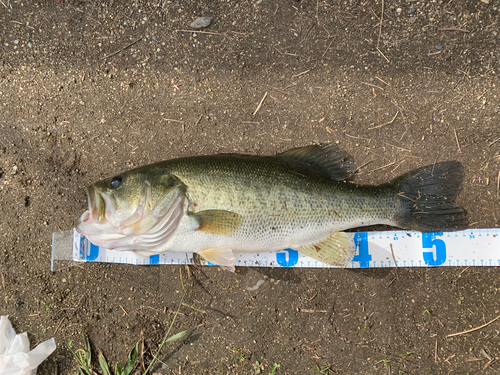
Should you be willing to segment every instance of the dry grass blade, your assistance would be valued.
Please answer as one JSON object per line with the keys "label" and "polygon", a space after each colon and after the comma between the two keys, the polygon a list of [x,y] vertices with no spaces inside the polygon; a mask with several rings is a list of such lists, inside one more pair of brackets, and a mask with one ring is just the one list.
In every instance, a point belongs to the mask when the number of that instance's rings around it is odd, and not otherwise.
{"label": "dry grass blade", "polygon": [[[382,9],[381,14],[379,26],[379,31],[377,43],[377,47],[376,47],[379,52],[383,55],[380,51],[379,49],[381,36],[382,31],[382,27],[384,14],[384,0],[382,0],[382,4],[381,5]],[[385,56],[384,57],[385,59]]]}
{"label": "dry grass blade", "polygon": [[258,105],[256,109],[252,115],[253,116],[255,116],[260,109],[262,105],[268,94],[268,92],[265,92],[264,96],[263,97]]}
{"label": "dry grass blade", "polygon": [[447,335],[446,337],[452,337],[469,333],[479,330],[491,324],[497,320],[500,319],[500,315],[495,318],[487,323],[478,327],[468,330],[452,334]]}
{"label": "dry grass blade", "polygon": [[166,118],[161,118],[165,121],[170,122],[180,123],[184,123],[184,121],[174,119]]}
{"label": "dry grass blade", "polygon": [[327,313],[327,311],[325,310],[319,310],[307,309],[303,309],[299,308],[299,312],[310,313]]}
{"label": "dry grass blade", "polygon": [[455,140],[456,140],[457,145],[459,153],[462,153],[460,145],[457,134],[456,129],[454,129]]}
{"label": "dry grass blade", "polygon": [[439,28],[436,30],[441,31],[456,31],[468,33],[469,32],[468,30],[454,27],[442,27],[444,28]]}
{"label": "dry grass blade", "polygon": [[196,327],[193,327],[178,333],[168,338],[165,342],[173,342],[184,338],[188,336]]}
{"label": "dry grass blade", "polygon": [[183,32],[188,33],[205,34],[221,36],[225,37],[226,35],[222,33],[212,32],[205,31],[191,30],[174,30],[174,32]]}
{"label": "dry grass blade", "polygon": [[179,304],[173,319],[159,347],[149,365],[145,371],[142,375],[146,375],[152,369],[153,365],[158,359],[159,356],[163,347],[166,343],[184,338],[188,335],[193,331],[195,327],[189,329],[181,332],[171,337],[169,336],[172,328],[179,314],[180,309],[183,304],[183,301],[185,297],[186,293],[184,293]]}

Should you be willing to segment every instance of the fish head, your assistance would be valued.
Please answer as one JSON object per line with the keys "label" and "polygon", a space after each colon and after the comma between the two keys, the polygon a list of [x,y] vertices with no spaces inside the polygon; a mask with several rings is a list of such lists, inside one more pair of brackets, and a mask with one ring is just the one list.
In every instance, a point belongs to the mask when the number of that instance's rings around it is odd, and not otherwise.
{"label": "fish head", "polygon": [[87,189],[89,208],[79,219],[76,226],[76,230],[85,236],[94,244],[111,249],[134,250],[147,250],[140,247],[140,235],[150,234],[156,230],[161,232],[161,228],[172,228],[171,221],[174,220],[178,225],[184,200],[185,186],[174,176],[164,171],[149,166],[129,171],[113,177],[108,178],[90,185]]}

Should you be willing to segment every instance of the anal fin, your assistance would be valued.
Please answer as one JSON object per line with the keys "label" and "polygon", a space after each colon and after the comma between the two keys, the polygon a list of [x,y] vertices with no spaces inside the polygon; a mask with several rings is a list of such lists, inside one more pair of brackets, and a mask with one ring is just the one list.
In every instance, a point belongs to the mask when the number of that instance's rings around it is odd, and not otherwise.
{"label": "anal fin", "polygon": [[217,247],[207,248],[197,252],[197,253],[204,258],[210,262],[218,265],[232,272],[236,271],[235,270],[235,257],[233,252],[231,248],[224,246]]}
{"label": "anal fin", "polygon": [[324,263],[335,266],[347,266],[352,260],[355,253],[356,246],[352,237],[348,234],[344,232],[336,232],[329,236],[314,244],[313,244],[299,248],[297,250],[307,256]]}

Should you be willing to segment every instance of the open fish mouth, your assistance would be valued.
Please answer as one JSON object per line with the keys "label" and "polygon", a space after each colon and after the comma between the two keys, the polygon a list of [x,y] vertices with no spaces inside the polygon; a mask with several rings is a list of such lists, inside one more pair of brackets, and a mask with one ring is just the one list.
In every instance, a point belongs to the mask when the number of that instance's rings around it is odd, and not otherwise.
{"label": "open fish mouth", "polygon": [[185,199],[183,191],[173,197],[170,203],[170,197],[166,197],[167,202],[162,208],[156,207],[152,209],[148,205],[150,195],[149,188],[145,188],[134,211],[128,218],[121,220],[120,215],[117,211],[115,198],[110,194],[99,191],[94,186],[90,186],[87,191],[89,204],[89,210],[82,215],[76,226],[77,231],[86,237],[95,245],[111,249],[129,251],[139,251],[145,254],[152,254],[159,253],[158,249],[172,238],[183,216]]}
{"label": "open fish mouth", "polygon": [[80,220],[92,223],[104,224],[107,220],[106,215],[106,201],[103,197],[101,193],[92,185],[87,188],[87,194],[89,206],[88,214],[83,216]]}

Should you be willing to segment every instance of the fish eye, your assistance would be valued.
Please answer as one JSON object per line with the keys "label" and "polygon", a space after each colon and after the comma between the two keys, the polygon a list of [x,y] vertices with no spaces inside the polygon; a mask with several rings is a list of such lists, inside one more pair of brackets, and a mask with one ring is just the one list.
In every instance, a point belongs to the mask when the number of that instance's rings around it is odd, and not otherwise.
{"label": "fish eye", "polygon": [[110,183],[110,187],[113,189],[115,189],[119,187],[122,183],[122,178],[120,177],[115,177],[111,179]]}

